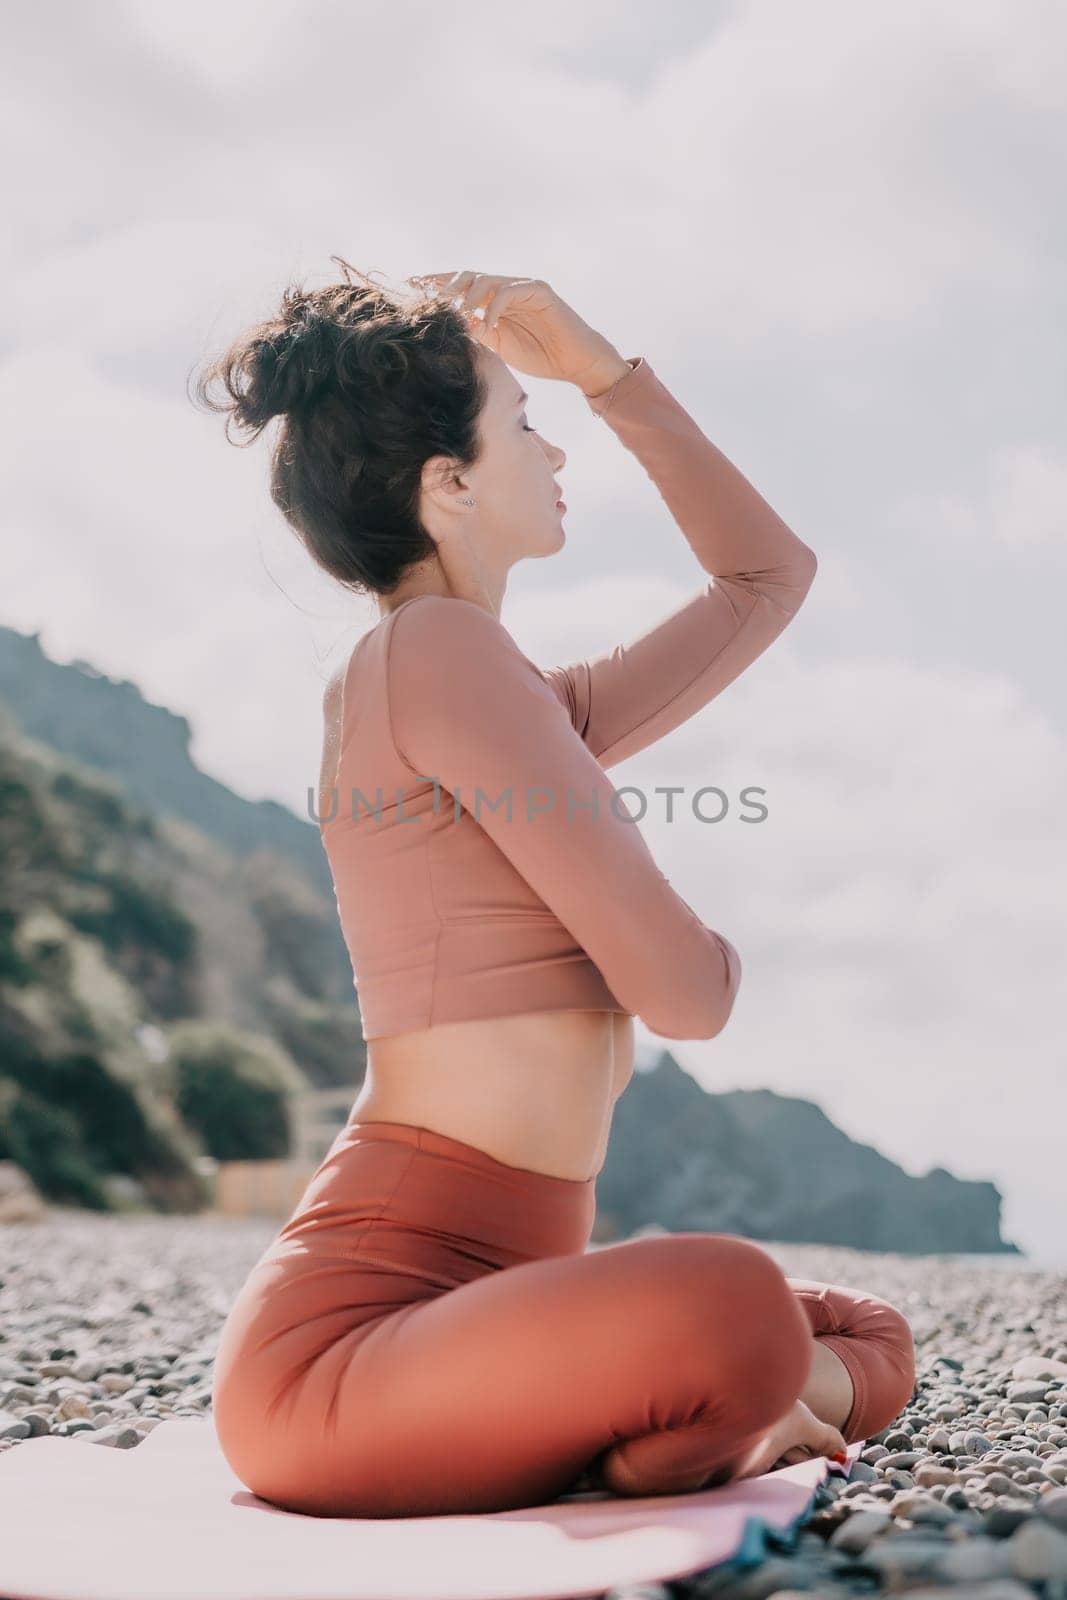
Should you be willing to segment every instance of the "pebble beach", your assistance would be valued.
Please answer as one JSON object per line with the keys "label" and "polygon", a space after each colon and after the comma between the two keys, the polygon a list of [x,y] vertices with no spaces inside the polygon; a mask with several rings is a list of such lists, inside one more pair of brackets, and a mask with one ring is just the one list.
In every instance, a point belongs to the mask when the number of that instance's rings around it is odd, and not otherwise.
{"label": "pebble beach", "polygon": [[[907,1593],[919,1600],[951,1594],[973,1600],[1067,1600],[1067,1275],[985,1258],[891,1256],[835,1247],[762,1244],[788,1274],[861,1287],[890,1299],[910,1319],[917,1348],[917,1384],[911,1403],[889,1427],[867,1441],[848,1477],[829,1476],[799,1528],[771,1544],[763,1561],[743,1572],[720,1567],[666,1584],[611,1591],[609,1600],[790,1600],[801,1594],[832,1596]],[[0,1230],[0,1453],[44,1433],[75,1436],[85,1448],[135,1449],[164,1418],[208,1414],[214,1350],[223,1319],[245,1276],[281,1225],[269,1219],[240,1220],[217,1217],[104,1216],[59,1208],[37,1223],[11,1223]]]}

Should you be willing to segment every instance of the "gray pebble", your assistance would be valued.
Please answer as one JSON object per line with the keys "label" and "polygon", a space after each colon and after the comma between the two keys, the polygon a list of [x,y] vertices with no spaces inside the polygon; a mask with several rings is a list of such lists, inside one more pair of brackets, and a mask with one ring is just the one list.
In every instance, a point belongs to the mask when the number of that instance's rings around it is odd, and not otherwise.
{"label": "gray pebble", "polygon": [[952,1545],[942,1556],[940,1574],[946,1581],[958,1584],[979,1582],[1013,1575],[1008,1542],[977,1536]]}
{"label": "gray pebble", "polygon": [[1057,1488],[1045,1494],[1038,1503],[1038,1511],[1041,1516],[1067,1533],[1067,1489]]}
{"label": "gray pebble", "polygon": [[864,1550],[871,1540],[883,1532],[893,1522],[889,1512],[880,1510],[867,1510],[854,1513],[841,1523],[831,1536],[829,1543],[832,1547],[851,1553],[858,1553]]}
{"label": "gray pebble", "polygon": [[1067,1581],[1067,1534],[1039,1518],[1034,1518],[1020,1525],[1008,1543],[1013,1574],[1029,1582]]}
{"label": "gray pebble", "polygon": [[1008,1388],[1008,1398],[1014,1403],[1026,1403],[1034,1401],[1044,1401],[1047,1387],[1044,1382],[1036,1381],[1024,1381],[1012,1383]]}
{"label": "gray pebble", "polygon": [[614,1589],[606,1592],[603,1600],[671,1600],[669,1588],[657,1583],[646,1583],[637,1585]]}
{"label": "gray pebble", "polygon": [[923,1459],[923,1452],[914,1450],[907,1450],[892,1453],[883,1457],[879,1464],[880,1468],[884,1470],[893,1468],[910,1469],[918,1462]]}
{"label": "gray pebble", "polygon": [[963,1435],[962,1448],[972,1456],[980,1457],[986,1455],[995,1448],[992,1442],[983,1432],[969,1431]]}
{"label": "gray pebble", "polygon": [[141,1436],[134,1428],[115,1424],[104,1426],[87,1435],[93,1443],[120,1448],[131,1448],[140,1443]]}
{"label": "gray pebble", "polygon": [[1033,1591],[1017,1581],[1006,1578],[967,1586],[965,1595],[957,1591],[948,1591],[942,1586],[933,1587],[921,1586],[908,1588],[906,1600],[950,1600],[950,1595],[957,1594],[959,1600],[1034,1600]]}
{"label": "gray pebble", "polygon": [[911,1537],[903,1533],[883,1537],[868,1544],[862,1556],[863,1565],[878,1573],[886,1587],[897,1588],[911,1579],[937,1576],[946,1548],[941,1541],[924,1537]]}

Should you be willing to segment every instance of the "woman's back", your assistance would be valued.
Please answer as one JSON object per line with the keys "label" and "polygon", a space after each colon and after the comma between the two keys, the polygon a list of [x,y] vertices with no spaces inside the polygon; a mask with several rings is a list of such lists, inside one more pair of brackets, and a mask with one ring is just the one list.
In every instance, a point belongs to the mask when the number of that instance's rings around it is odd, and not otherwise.
{"label": "woman's back", "polygon": [[[416,781],[395,749],[384,661],[400,606],[362,637],[327,695],[319,811],[343,931],[358,981],[368,1071],[351,1119],[408,1123],[461,1139],[508,1163],[561,1177],[586,1179],[603,1165],[614,1102],[629,1080],[633,1064],[633,1022],[629,1013],[611,1010],[614,1000],[595,966],[469,813],[455,814],[449,795]],[[499,1015],[476,1014],[493,1004],[502,1008]]]}

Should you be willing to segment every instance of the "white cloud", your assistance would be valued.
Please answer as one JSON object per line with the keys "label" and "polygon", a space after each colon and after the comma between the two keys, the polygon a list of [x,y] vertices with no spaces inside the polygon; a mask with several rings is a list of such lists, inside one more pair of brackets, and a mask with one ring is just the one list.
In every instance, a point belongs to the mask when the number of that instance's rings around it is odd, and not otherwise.
{"label": "white cloud", "polygon": [[983,490],[969,496],[955,489],[901,497],[891,510],[889,521],[894,530],[947,544],[954,540],[963,551],[996,544],[1024,554],[1038,546],[1067,550],[1067,458],[1040,440],[1028,440],[999,446],[991,454]]}
{"label": "white cloud", "polygon": [[995,461],[992,497],[992,529],[995,536],[1010,546],[1026,546],[1047,541],[1067,546],[1067,459],[1036,442],[1028,441],[1002,450]]}

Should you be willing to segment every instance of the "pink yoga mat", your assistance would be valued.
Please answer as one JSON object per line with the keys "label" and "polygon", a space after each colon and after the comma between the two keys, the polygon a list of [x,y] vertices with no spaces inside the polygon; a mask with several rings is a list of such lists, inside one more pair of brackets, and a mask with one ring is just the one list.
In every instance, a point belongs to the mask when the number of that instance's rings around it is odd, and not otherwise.
{"label": "pink yoga mat", "polygon": [[677,1578],[732,1558],[761,1526],[785,1531],[803,1515],[827,1473],[847,1473],[863,1442],[852,1444],[845,1468],[822,1457],[719,1488],[681,1495],[638,1498],[578,1495],[533,1508],[487,1514],[377,1519],[318,1518],[279,1510],[246,1491],[221,1455],[211,1419],[168,1419],[131,1451],[93,1444],[81,1436],[28,1438],[0,1456],[0,1595],[11,1600],[569,1600],[628,1584]]}

